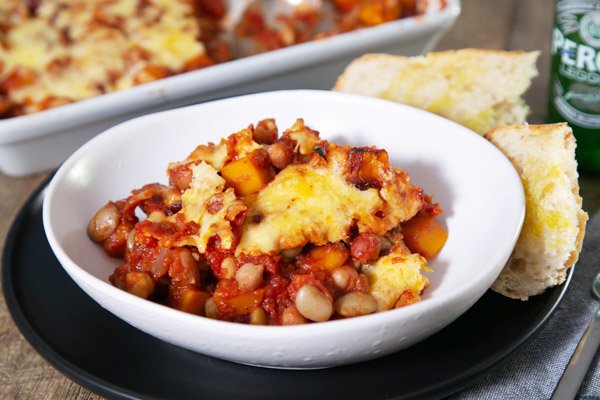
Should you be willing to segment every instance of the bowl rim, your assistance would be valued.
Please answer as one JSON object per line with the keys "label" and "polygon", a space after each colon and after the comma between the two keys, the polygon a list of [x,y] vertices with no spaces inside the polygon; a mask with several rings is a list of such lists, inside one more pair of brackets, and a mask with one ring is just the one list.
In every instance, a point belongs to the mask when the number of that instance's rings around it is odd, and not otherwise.
{"label": "bowl rim", "polygon": [[[370,326],[380,324],[401,315],[406,319],[472,296],[480,290],[481,279],[490,274],[490,269],[495,265],[504,265],[511,253],[519,236],[525,216],[525,196],[519,175],[511,163],[499,149],[480,135],[459,124],[429,112],[402,104],[375,98],[346,93],[318,90],[281,90],[233,97],[146,115],[132,119],[112,127],[93,138],[81,147],[62,164],[47,187],[43,204],[43,222],[45,232],[51,247],[64,269],[80,285],[79,280],[83,281],[97,292],[101,292],[113,299],[126,303],[137,309],[154,314],[158,317],[169,316],[212,332],[221,332],[225,329],[235,329],[239,335],[252,335],[259,334],[264,340],[285,334],[287,338],[307,337],[326,334],[334,334],[343,329],[361,324]],[[96,146],[97,142],[108,141],[116,137],[124,137],[124,132],[135,132],[131,127],[148,120],[162,118],[166,115],[179,113],[217,103],[225,104],[232,102],[259,97],[288,96],[316,96],[336,98],[344,98],[360,102],[369,102],[380,106],[405,109],[412,113],[420,114],[424,118],[432,118],[458,128],[498,156],[512,177],[519,207],[517,226],[507,242],[497,247],[473,277],[462,285],[435,297],[428,298],[400,309],[393,309],[362,316],[358,318],[348,318],[317,323],[289,326],[269,326],[249,325],[226,321],[216,320],[187,313],[130,294],[96,277],[74,262],[63,249],[54,233],[50,212],[55,194],[66,174],[84,158],[88,151]],[[502,271],[500,267],[494,279]]]}
{"label": "bowl rim", "polygon": [[[432,29],[442,29],[455,21],[461,11],[461,0],[442,0],[446,6],[438,10],[429,11],[424,14],[401,19],[366,29],[357,30],[256,55],[238,59],[210,67],[175,75],[155,81],[85,99],[54,108],[25,115],[0,120],[0,145],[22,142],[52,134],[81,125],[80,117],[85,116],[86,124],[96,123],[110,117],[116,117],[171,104],[201,94],[230,88],[241,83],[262,78],[266,76],[305,68],[324,61],[329,62],[351,53],[361,43],[359,47],[365,51],[370,47],[387,42],[396,42],[402,34],[421,34]],[[52,126],[51,130],[39,130],[41,126]],[[315,59],[314,54],[322,55],[320,59]]]}

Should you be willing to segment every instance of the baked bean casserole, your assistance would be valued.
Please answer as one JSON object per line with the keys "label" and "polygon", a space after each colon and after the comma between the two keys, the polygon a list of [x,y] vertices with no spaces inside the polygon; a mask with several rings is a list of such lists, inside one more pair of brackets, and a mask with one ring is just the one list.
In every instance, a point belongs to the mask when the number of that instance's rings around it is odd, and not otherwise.
{"label": "baked bean casserole", "polygon": [[171,163],[167,170],[169,185],[152,183],[132,191],[130,197],[106,203],[91,219],[87,230],[91,239],[101,244],[108,255],[124,259],[109,278],[115,286],[135,295],[187,312],[221,320],[255,324],[288,325],[359,316],[417,303],[428,282],[422,271],[428,271],[426,259],[435,255],[445,243],[447,234],[436,218],[442,211],[422,189],[410,183],[409,176],[401,169],[390,166],[387,151],[373,147],[350,147],[323,140],[299,119],[280,136],[274,119],[265,119],[223,139],[217,144],[200,145],[183,161]]}
{"label": "baked bean casserole", "polygon": [[323,29],[320,9],[297,7],[292,13],[270,17],[268,22],[258,0],[246,9],[236,25],[225,30],[228,20],[227,0],[0,0],[0,118],[7,118],[35,112],[119,90],[172,75],[205,67],[235,58],[267,51],[356,29],[375,25],[423,12],[417,0],[323,0],[331,15],[328,27]]}

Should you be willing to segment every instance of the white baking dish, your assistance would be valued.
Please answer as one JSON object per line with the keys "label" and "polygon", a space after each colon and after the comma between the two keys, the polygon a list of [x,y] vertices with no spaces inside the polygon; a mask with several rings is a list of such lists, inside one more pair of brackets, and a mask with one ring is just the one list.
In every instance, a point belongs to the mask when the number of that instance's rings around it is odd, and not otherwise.
{"label": "white baking dish", "polygon": [[[161,110],[230,96],[277,89],[327,89],[332,87],[336,78],[351,60],[367,52],[383,52],[410,55],[423,54],[433,49],[442,36],[454,23],[460,12],[460,0],[440,0],[421,16],[403,19],[382,25],[241,59],[176,76],[37,113],[0,121],[0,171],[8,175],[22,176],[56,167],[81,145],[97,134],[118,123],[137,116]],[[437,3],[446,4],[441,9]]]}

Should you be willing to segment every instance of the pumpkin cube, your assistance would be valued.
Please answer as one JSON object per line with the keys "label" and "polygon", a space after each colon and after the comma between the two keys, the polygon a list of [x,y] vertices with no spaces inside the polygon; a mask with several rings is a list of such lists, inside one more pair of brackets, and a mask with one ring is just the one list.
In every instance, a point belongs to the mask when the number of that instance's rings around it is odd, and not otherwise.
{"label": "pumpkin cube", "polygon": [[209,293],[190,287],[185,289],[182,294],[179,300],[178,304],[174,305],[176,309],[189,313],[199,315],[204,315],[205,305],[207,300],[211,297]]}
{"label": "pumpkin cube", "polygon": [[226,313],[235,316],[247,315],[256,307],[260,306],[264,296],[264,289],[259,289],[252,292],[237,295],[234,297],[217,299],[219,293],[215,292],[215,301],[219,304],[224,304],[227,309]]}
{"label": "pumpkin cube", "polygon": [[228,163],[221,169],[221,175],[225,180],[229,186],[233,188],[238,196],[245,196],[256,193],[269,183],[272,179],[274,175],[274,171],[268,159],[268,155],[262,150],[257,150],[250,155]]}
{"label": "pumpkin cube", "polygon": [[348,258],[348,251],[343,244],[339,243],[334,244],[328,244],[321,246],[315,247],[308,252],[308,262],[313,265],[320,268],[326,269],[330,271],[343,265]]}
{"label": "pumpkin cube", "polygon": [[431,258],[441,250],[447,240],[448,234],[434,216],[424,213],[420,213],[402,225],[402,233],[404,236],[404,240],[408,248],[413,252],[419,253],[426,258]]}

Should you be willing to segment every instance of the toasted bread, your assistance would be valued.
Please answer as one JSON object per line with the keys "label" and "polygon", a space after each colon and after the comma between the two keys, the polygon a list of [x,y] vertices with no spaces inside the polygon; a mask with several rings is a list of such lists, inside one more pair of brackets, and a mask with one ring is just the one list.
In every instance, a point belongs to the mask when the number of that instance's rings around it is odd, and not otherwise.
{"label": "toasted bread", "polygon": [[422,57],[408,57],[380,54],[368,54],[353,61],[338,79],[334,90],[383,98],[410,105],[433,112],[453,120],[481,134],[485,133],[498,124],[513,124],[524,123],[530,110],[521,97],[530,85],[531,79],[537,75],[535,64],[540,52],[505,51],[470,49],[452,51],[434,52]]}
{"label": "toasted bread", "polygon": [[581,248],[588,215],[582,209],[582,200],[579,194],[577,167],[574,155],[576,144],[571,130],[566,123],[544,125],[499,125],[484,136],[495,145],[509,158],[520,175],[526,193],[526,213],[523,228],[514,250],[506,266],[492,286],[493,290],[511,298],[525,300],[530,296],[542,293],[547,288],[560,284],[565,280],[566,272],[577,260]]}

